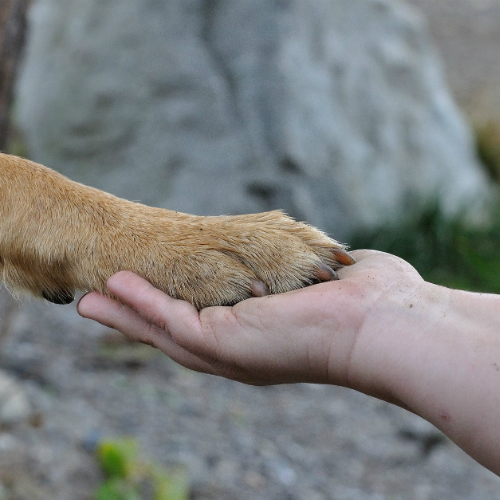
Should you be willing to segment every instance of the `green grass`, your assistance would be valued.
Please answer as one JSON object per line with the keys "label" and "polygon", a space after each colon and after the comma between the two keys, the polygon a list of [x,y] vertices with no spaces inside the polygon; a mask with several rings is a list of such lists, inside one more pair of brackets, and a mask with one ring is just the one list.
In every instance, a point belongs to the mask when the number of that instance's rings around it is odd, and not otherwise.
{"label": "green grass", "polygon": [[144,460],[140,455],[136,440],[132,438],[120,438],[122,439],[106,440],[101,442],[98,447],[97,456],[105,479],[96,492],[94,500],[189,500],[189,487],[186,473],[183,469],[167,470],[157,464]]}
{"label": "green grass", "polygon": [[500,293],[500,209],[495,210],[496,214],[492,217],[493,221],[486,227],[472,227],[458,217],[452,219],[444,216],[435,204],[397,224],[389,225],[379,229],[354,236],[350,242],[352,248],[368,248],[380,250],[399,256],[412,264],[426,280],[449,287],[477,291]]}
{"label": "green grass", "polygon": [[[399,256],[412,264],[426,280],[449,287],[477,291],[500,293],[500,205],[492,208],[491,223],[486,227],[474,227],[467,223],[460,217],[451,218],[444,215],[435,202],[397,223],[389,224],[375,230],[356,235],[350,240],[351,248],[369,248],[381,250]],[[500,123],[494,120],[488,120],[473,127],[475,135],[476,153],[478,158],[494,183],[498,185],[500,181]]]}

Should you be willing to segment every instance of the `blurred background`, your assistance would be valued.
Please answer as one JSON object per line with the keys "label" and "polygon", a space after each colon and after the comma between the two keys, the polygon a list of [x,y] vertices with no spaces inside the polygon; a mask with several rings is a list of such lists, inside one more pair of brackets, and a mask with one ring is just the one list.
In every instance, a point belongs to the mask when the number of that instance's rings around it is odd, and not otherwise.
{"label": "blurred background", "polygon": [[[197,214],[245,213],[280,208],[321,228],[355,248],[377,248],[402,256],[432,282],[474,290],[500,292],[500,223],[497,196],[500,159],[500,0],[230,0],[0,0],[0,149],[49,165],[76,180],[133,200]],[[425,421],[393,406],[340,388],[308,385],[256,388],[184,370],[149,347],[129,344],[117,333],[78,317],[74,309],[33,302],[19,306],[3,292],[0,296],[0,500],[43,499],[107,500],[260,499],[282,500],[491,499],[500,495],[500,480],[474,462]]]}

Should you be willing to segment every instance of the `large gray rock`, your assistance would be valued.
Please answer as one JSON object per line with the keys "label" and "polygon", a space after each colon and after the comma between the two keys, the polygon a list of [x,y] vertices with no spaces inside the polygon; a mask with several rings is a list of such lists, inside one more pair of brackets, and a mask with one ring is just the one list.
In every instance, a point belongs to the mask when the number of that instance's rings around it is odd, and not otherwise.
{"label": "large gray rock", "polygon": [[18,87],[17,120],[32,158],[55,168],[77,180],[134,200],[201,214],[214,214],[259,211],[279,207],[342,238],[347,238],[353,229],[380,223],[438,194],[446,210],[457,210],[488,195],[487,182],[474,156],[470,132],[448,94],[438,61],[432,49],[424,21],[412,9],[388,0],[166,0],[159,2],[132,0],[36,0],[30,13],[31,31],[24,68]]}

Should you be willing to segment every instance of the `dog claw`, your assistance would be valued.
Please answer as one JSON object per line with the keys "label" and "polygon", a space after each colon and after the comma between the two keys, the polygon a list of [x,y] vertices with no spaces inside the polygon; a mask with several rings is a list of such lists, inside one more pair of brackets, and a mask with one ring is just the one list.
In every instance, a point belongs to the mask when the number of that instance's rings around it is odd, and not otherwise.
{"label": "dog claw", "polygon": [[251,290],[252,296],[257,297],[261,297],[269,295],[269,290],[267,286],[264,282],[256,280],[252,282],[250,290]]}
{"label": "dog claw", "polygon": [[315,274],[315,278],[321,282],[336,280],[340,279],[339,278],[338,274],[330,267],[323,263],[320,263],[317,270]]}
{"label": "dog claw", "polygon": [[340,249],[332,249],[331,251],[337,261],[340,265],[347,266],[352,265],[356,263],[356,261],[346,250]]}
{"label": "dog claw", "polygon": [[43,291],[42,294],[43,298],[52,303],[61,305],[65,305],[69,304],[74,301],[75,298],[73,292],[66,290],[60,290],[56,291]]}

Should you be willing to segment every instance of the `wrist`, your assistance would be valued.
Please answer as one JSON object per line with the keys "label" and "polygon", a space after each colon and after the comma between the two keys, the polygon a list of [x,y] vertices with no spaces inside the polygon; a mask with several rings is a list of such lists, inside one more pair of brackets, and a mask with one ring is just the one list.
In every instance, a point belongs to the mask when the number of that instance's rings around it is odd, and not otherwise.
{"label": "wrist", "polygon": [[394,403],[417,412],[409,398],[415,394],[415,385],[420,384],[424,376],[423,371],[430,376],[429,371],[435,366],[428,353],[437,353],[434,345],[436,329],[441,329],[440,322],[446,317],[450,326],[457,321],[454,311],[450,309],[455,291],[426,282],[422,280],[411,285],[394,287],[380,294],[369,308],[361,324],[351,351],[346,381],[349,387],[372,396]]}
{"label": "wrist", "polygon": [[500,375],[500,296],[452,290],[423,282],[413,293],[391,294],[391,300],[385,299],[383,307],[377,306],[377,317],[368,317],[359,335],[352,353],[349,375],[349,386],[357,390],[409,409],[432,423],[475,459],[496,473],[500,472],[500,452],[496,444],[500,441],[500,427],[498,423],[498,409],[500,405],[500,394],[497,388]]}

